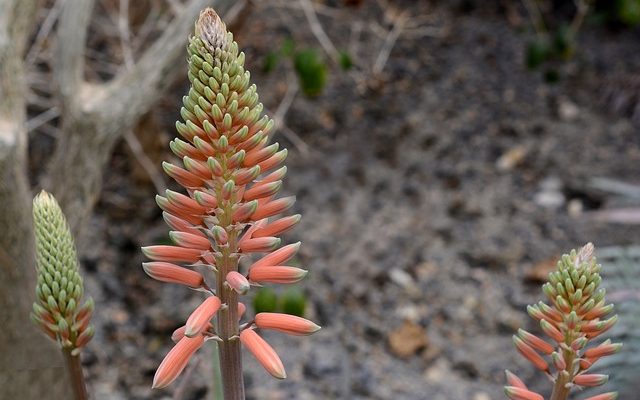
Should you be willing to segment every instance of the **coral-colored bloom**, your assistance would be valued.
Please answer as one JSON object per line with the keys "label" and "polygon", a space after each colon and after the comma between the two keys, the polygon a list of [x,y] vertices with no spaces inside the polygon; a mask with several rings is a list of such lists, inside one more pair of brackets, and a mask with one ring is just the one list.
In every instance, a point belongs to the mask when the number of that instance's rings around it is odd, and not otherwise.
{"label": "coral-colored bloom", "polygon": [[537,393],[530,391],[526,389],[512,386],[505,386],[505,393],[509,399],[514,400],[544,400],[544,397]]}
{"label": "coral-colored bloom", "polygon": [[297,242],[285,246],[263,257],[252,265],[250,269],[256,268],[256,267],[281,265],[285,263],[291,259],[298,251],[300,247],[301,243]]}
{"label": "coral-colored bloom", "polygon": [[538,337],[522,329],[518,329],[518,336],[524,341],[532,347],[537,350],[545,354],[549,355],[554,351],[554,347],[545,341]]}
{"label": "coral-colored bloom", "polygon": [[182,371],[194,353],[201,347],[204,342],[204,338],[201,334],[193,338],[184,337],[170,350],[163,360],[155,374],[152,387],[155,388],[161,388],[165,387],[175,380],[176,378]]}
{"label": "coral-colored bloom", "polygon": [[211,247],[209,240],[199,235],[183,232],[173,231],[169,233],[170,238],[179,246],[192,249],[207,250]]}
{"label": "coral-colored bloom", "polygon": [[268,252],[272,251],[280,245],[280,239],[275,237],[264,237],[262,238],[250,239],[242,241],[239,245],[241,252]]}
{"label": "coral-colored bloom", "polygon": [[286,232],[295,226],[299,222],[301,218],[301,214],[298,214],[282,218],[281,218],[272,222],[257,230],[253,233],[253,237],[256,238],[270,236],[276,236]]}
{"label": "coral-colored bloom", "polygon": [[249,272],[249,278],[252,282],[263,283],[279,283],[286,284],[298,282],[306,276],[308,272],[307,271],[296,267],[282,266],[266,266],[262,267],[252,267]]}
{"label": "coral-colored bloom", "polygon": [[598,358],[611,355],[619,352],[622,346],[622,343],[612,343],[609,339],[601,344],[593,348],[587,349],[584,353],[584,357],[596,357]]}
{"label": "coral-colored bloom", "polygon": [[584,399],[585,400],[615,400],[619,397],[617,392],[609,392],[607,393],[606,393],[594,396]]}
{"label": "coral-colored bloom", "polygon": [[190,337],[194,337],[203,331],[210,322],[211,319],[219,309],[221,305],[219,298],[215,296],[210,296],[199,306],[194,310],[187,320],[186,325],[185,336]]}
{"label": "coral-colored bloom", "polygon": [[588,387],[600,386],[604,384],[608,381],[608,375],[600,374],[579,374],[574,378],[573,382],[578,385]]}
{"label": "coral-colored bloom", "polygon": [[505,370],[506,377],[508,385],[508,386],[512,386],[517,388],[526,389],[527,389],[527,387],[521,379],[517,376],[508,370]]}
{"label": "coral-colored bloom", "polygon": [[142,247],[143,254],[149,258],[156,261],[175,262],[180,262],[195,263],[200,258],[202,251],[198,249],[190,249],[177,246],[161,245],[157,245],[153,246]]}
{"label": "coral-colored bloom", "polygon": [[262,366],[273,376],[279,379],[283,379],[286,378],[286,373],[283,365],[279,357],[273,348],[252,329],[245,329],[240,334],[241,343],[250,351]]}
{"label": "coral-colored bloom", "polygon": [[295,196],[290,196],[267,202],[269,203],[260,204],[255,212],[251,217],[252,220],[258,220],[279,214],[284,212],[291,208],[295,202],[296,199]]}
{"label": "coral-colored bloom", "polygon": [[159,262],[147,262],[142,264],[145,272],[154,279],[165,282],[182,284],[193,288],[197,288],[202,286],[204,282],[202,275],[200,273],[170,263],[157,261]]}
{"label": "coral-colored bloom", "polygon": [[315,333],[322,328],[311,321],[297,316],[285,314],[264,312],[262,313],[258,313],[255,317],[255,323],[258,328],[265,329],[270,329],[279,331],[293,335],[309,335]]}
{"label": "coral-colored bloom", "polygon": [[226,277],[226,281],[228,285],[240,294],[246,294],[250,288],[250,285],[248,281],[245,276],[236,271],[230,271]]}
{"label": "coral-colored bloom", "polygon": [[528,345],[521,339],[514,335],[513,338],[514,343],[518,351],[537,368],[543,371],[548,371],[548,365],[546,361],[532,348]]}

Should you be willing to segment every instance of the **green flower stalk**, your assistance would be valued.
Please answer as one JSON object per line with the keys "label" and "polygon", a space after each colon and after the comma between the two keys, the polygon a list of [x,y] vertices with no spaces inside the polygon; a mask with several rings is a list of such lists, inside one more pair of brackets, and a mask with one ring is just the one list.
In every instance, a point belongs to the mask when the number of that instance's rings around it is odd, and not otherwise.
{"label": "green flower stalk", "polygon": [[[601,266],[595,261],[593,244],[589,243],[578,251],[572,250],[570,254],[562,256],[557,265],[557,270],[550,273],[548,282],[543,285],[543,291],[549,300],[550,305],[543,302],[528,307],[528,312],[531,317],[538,321],[543,332],[552,339],[550,343],[533,334],[521,329],[512,337],[517,350],[538,369],[547,374],[555,384],[549,400],[566,400],[574,387],[589,387],[602,385],[608,381],[608,375],[590,373],[589,368],[601,358],[618,352],[623,345],[607,340],[595,346],[588,346],[595,340],[612,327],[617,321],[617,315],[608,316],[613,309],[613,304],[606,304],[605,290],[599,287],[601,280],[599,273]],[[508,384],[505,388],[506,395],[513,400],[544,400],[543,396],[528,389],[526,385],[513,373],[506,371]],[[591,397],[584,400],[613,400],[617,398],[617,392],[610,392]]]}
{"label": "green flower stalk", "polygon": [[81,305],[84,290],[82,278],[80,275],[74,241],[64,215],[54,197],[47,192],[43,191],[34,198],[33,205],[37,275],[36,298],[31,315],[32,320],[45,334],[58,343],[64,354],[72,378],[76,399],[87,399],[80,361],[80,350],[87,344],[94,334],[94,328],[89,325],[94,306],[91,297]]}

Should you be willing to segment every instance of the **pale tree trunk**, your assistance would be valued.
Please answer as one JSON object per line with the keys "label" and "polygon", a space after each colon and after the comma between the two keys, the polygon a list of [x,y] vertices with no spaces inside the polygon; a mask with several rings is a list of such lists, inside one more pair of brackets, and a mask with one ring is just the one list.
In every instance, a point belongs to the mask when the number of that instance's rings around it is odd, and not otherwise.
{"label": "pale tree trunk", "polygon": [[62,356],[54,344],[42,335],[30,321],[29,315],[34,296],[35,273],[31,218],[31,195],[26,172],[27,146],[25,89],[25,79],[22,60],[28,38],[32,29],[32,19],[37,7],[37,1],[12,0],[0,2],[0,226],[2,230],[0,240],[0,355],[0,398],[13,399],[69,398],[71,393],[66,385],[60,385],[60,381],[66,378]]}

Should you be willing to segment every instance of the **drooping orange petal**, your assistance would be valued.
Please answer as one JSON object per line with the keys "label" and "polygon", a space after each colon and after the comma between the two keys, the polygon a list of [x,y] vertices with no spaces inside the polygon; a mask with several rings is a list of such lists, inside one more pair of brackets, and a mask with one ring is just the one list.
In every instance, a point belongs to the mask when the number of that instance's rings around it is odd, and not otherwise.
{"label": "drooping orange petal", "polygon": [[197,350],[201,347],[204,342],[204,338],[201,334],[193,338],[184,337],[170,350],[163,360],[155,374],[152,387],[156,389],[165,387],[175,380],[185,367],[189,360]]}
{"label": "drooping orange petal", "polygon": [[573,382],[578,385],[587,387],[591,387],[600,386],[604,384],[608,381],[608,375],[600,374],[579,374],[574,378]]}
{"label": "drooping orange petal", "polygon": [[249,350],[261,365],[273,376],[279,379],[286,379],[286,373],[283,365],[279,357],[273,348],[252,329],[245,329],[240,334],[241,343]]}
{"label": "drooping orange petal", "polygon": [[217,296],[210,296],[192,312],[185,325],[186,327],[185,336],[189,337],[193,337],[200,334],[207,326],[210,322],[211,318],[214,316],[221,306],[221,302]]}
{"label": "drooping orange petal", "polygon": [[169,235],[173,242],[182,247],[203,250],[207,250],[211,248],[211,245],[208,239],[201,236],[190,233],[183,232],[177,231],[173,231],[169,233]]}
{"label": "drooping orange petal", "polygon": [[149,258],[156,261],[177,262],[182,262],[195,263],[200,257],[203,251],[196,249],[191,249],[177,246],[161,245],[156,245],[154,246],[150,246],[142,247],[143,254]]}
{"label": "drooping orange petal", "polygon": [[527,389],[527,387],[521,379],[517,376],[508,370],[505,370],[505,372],[507,380],[508,385],[511,386],[523,389]]}
{"label": "drooping orange petal", "polygon": [[300,214],[294,215],[278,219],[259,229],[258,228],[252,236],[255,237],[277,236],[290,230],[299,222],[301,218]]}
{"label": "drooping orange petal", "polygon": [[250,288],[250,285],[248,281],[245,276],[236,271],[231,271],[226,275],[226,280],[227,284],[239,294],[246,294]]}
{"label": "drooping orange petal", "polygon": [[280,239],[273,237],[265,237],[261,238],[249,239],[239,243],[239,247],[242,252],[269,252],[274,250],[280,243]]}
{"label": "drooping orange petal", "polygon": [[195,271],[169,263],[160,261],[156,262],[147,262],[142,264],[145,271],[148,275],[157,280],[165,282],[182,284],[193,288],[197,288],[202,286],[204,282],[203,276],[199,273]]}
{"label": "drooping orange petal", "polygon": [[518,337],[514,335],[513,340],[517,350],[529,361],[537,368],[543,371],[548,371],[548,365],[546,361],[528,345]]}
{"label": "drooping orange petal", "polygon": [[258,328],[275,330],[293,335],[310,335],[318,331],[320,327],[311,321],[297,316],[285,314],[264,312],[256,314],[255,318],[255,323]]}
{"label": "drooping orange petal", "polygon": [[522,388],[511,386],[506,386],[505,389],[505,393],[509,399],[514,400],[544,400],[544,397],[537,393]]}
{"label": "drooping orange petal", "polygon": [[296,267],[284,266],[266,266],[262,267],[252,267],[249,271],[249,279],[254,282],[261,283],[280,283],[285,284],[298,282],[306,276],[308,272],[307,271]]}
{"label": "drooping orange petal", "polygon": [[264,204],[260,204],[255,212],[251,217],[253,220],[257,220],[280,214],[286,211],[292,207],[296,200],[295,196],[289,196],[274,200]]}
{"label": "drooping orange petal", "polygon": [[607,393],[606,393],[594,396],[584,399],[585,400],[615,400],[619,397],[617,392],[609,392]]}
{"label": "drooping orange petal", "polygon": [[263,257],[252,265],[250,268],[260,267],[265,266],[270,266],[281,265],[285,263],[291,259],[298,251],[302,242],[297,242],[285,246]]}

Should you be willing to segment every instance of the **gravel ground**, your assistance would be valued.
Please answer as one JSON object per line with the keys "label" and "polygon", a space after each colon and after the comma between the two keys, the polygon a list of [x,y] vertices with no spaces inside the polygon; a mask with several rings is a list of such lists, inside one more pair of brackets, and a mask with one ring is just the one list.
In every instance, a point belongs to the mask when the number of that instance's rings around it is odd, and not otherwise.
{"label": "gravel ground", "polygon": [[[410,15],[429,13],[433,25],[445,33],[436,37],[399,38],[380,77],[362,91],[349,75],[333,68],[325,93],[314,99],[298,95],[286,117],[287,124],[313,150],[305,155],[282,136],[276,137],[290,149],[284,193],[298,195],[295,211],[303,214],[303,220],[287,241],[303,240],[299,261],[311,271],[303,286],[310,300],[309,316],[324,328],[311,338],[265,335],[281,355],[290,377],[284,382],[272,380],[250,356],[245,359],[248,399],[461,399],[484,400],[502,398],[503,370],[508,367],[541,391],[549,385],[512,350],[511,335],[520,326],[536,330],[524,307],[542,294],[538,287],[524,279],[547,261],[590,240],[599,246],[640,243],[638,227],[608,224],[592,219],[589,213],[617,205],[617,200],[586,185],[591,176],[640,183],[640,132],[628,119],[608,113],[601,94],[609,79],[622,79],[640,67],[640,31],[611,32],[595,27],[582,32],[579,56],[559,67],[567,76],[554,86],[544,83],[539,74],[525,69],[521,56],[527,35],[510,25],[503,14],[492,9],[461,14],[455,7],[403,2]],[[169,399],[176,387],[152,393],[150,386],[154,371],[171,344],[169,336],[196,305],[200,297],[186,289],[152,281],[143,274],[139,247],[164,239],[168,231],[153,200],[154,191],[124,147],[118,147],[93,223],[91,246],[83,257],[88,291],[97,301],[97,333],[84,358],[95,399]],[[305,28],[295,32],[296,39],[314,44],[301,13],[260,7],[252,14],[257,23],[244,25],[238,37],[268,109],[275,110],[284,91],[282,82],[289,72],[285,64],[269,74],[260,73],[260,62],[295,21]],[[208,373],[203,352],[186,387],[184,399],[205,399]],[[154,138],[164,150],[179,106],[168,99],[161,104],[160,131]],[[345,36],[345,19],[321,19],[334,41]],[[368,3],[354,11],[354,19],[376,18],[380,9]],[[373,37],[364,36],[360,51],[380,45]],[[167,157],[166,149],[153,157]]]}

